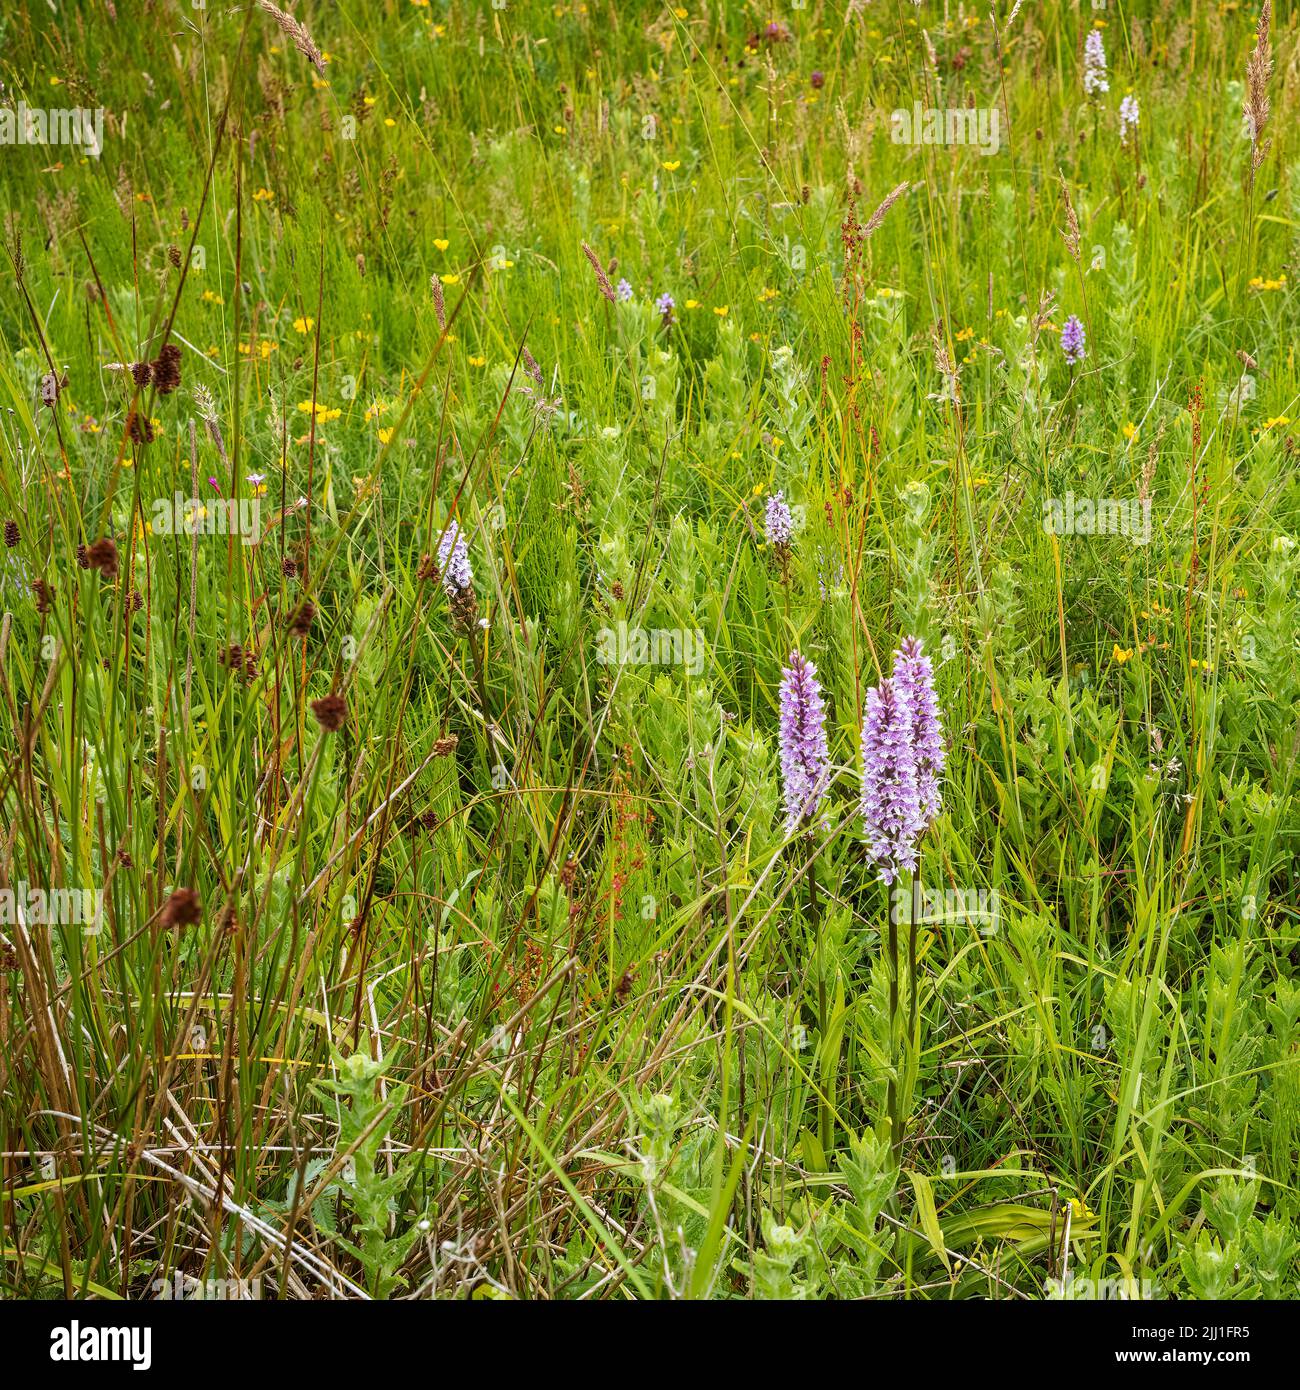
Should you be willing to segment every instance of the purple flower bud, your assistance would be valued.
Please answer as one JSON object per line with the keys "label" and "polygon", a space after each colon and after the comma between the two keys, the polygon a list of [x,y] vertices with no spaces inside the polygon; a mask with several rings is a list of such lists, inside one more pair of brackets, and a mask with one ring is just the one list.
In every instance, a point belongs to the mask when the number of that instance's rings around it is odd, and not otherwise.
{"label": "purple flower bud", "polygon": [[1066,361],[1072,365],[1082,361],[1086,355],[1085,332],[1082,324],[1076,316],[1070,315],[1062,329],[1060,343]]}
{"label": "purple flower bud", "polygon": [[619,301],[624,302],[628,302],[633,298],[634,292],[633,288],[629,282],[624,278],[619,281],[616,287],[616,293]]}
{"label": "purple flower bud", "polygon": [[789,545],[793,534],[793,519],[790,509],[785,500],[783,491],[778,491],[767,500],[765,518],[765,532],[768,543],[779,546]]}
{"label": "purple flower bud", "polygon": [[451,520],[438,546],[438,563],[445,592],[452,599],[472,588],[473,578],[466,541],[456,520]]}
{"label": "purple flower bud", "polygon": [[780,749],[787,833],[813,820],[824,797],[830,780],[828,744],[824,726],[825,712],[815,666],[796,651],[791,653],[780,687]]}
{"label": "purple flower bud", "polygon": [[655,308],[660,313],[664,326],[672,324],[675,305],[674,297],[668,292],[663,292],[655,301]]}

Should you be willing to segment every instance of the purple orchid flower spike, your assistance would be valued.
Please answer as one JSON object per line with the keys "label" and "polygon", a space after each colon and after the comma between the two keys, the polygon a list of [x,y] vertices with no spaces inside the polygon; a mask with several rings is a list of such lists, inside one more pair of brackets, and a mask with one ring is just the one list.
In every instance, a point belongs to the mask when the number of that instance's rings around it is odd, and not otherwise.
{"label": "purple orchid flower spike", "polygon": [[816,815],[830,782],[829,757],[823,700],[815,666],[796,651],[791,653],[780,687],[780,747],[787,834],[811,822]]}

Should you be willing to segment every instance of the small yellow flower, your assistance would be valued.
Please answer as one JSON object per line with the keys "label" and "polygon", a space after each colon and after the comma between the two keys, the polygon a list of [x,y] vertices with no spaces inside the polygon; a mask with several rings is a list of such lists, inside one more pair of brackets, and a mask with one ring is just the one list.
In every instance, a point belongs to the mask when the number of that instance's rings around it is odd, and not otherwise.
{"label": "small yellow flower", "polygon": [[1113,645],[1112,658],[1118,664],[1123,665],[1133,657],[1133,649],[1127,648],[1121,648],[1117,643]]}
{"label": "small yellow flower", "polygon": [[315,326],[315,320],[310,317],[299,317],[294,320],[293,327],[298,333],[304,336],[311,333]]}
{"label": "small yellow flower", "polygon": [[662,162],[662,166],[666,171],[673,172],[680,168],[681,160],[668,160]]}
{"label": "small yellow flower", "polygon": [[686,299],[684,307],[689,310],[697,309],[700,305],[700,301],[690,298]]}
{"label": "small yellow flower", "polygon": [[761,302],[769,302],[778,298],[780,293],[777,289],[770,287],[766,287],[759,293],[758,297]]}
{"label": "small yellow flower", "polygon": [[257,202],[266,202],[273,201],[274,197],[270,190],[260,186],[253,195],[253,200]]}
{"label": "small yellow flower", "polygon": [[449,249],[450,243],[448,239],[442,238],[434,238],[433,244],[438,251],[445,252]]}
{"label": "small yellow flower", "polygon": [[386,117],[384,121],[385,126],[390,128],[395,127],[397,123],[393,117]]}
{"label": "small yellow flower", "polygon": [[562,125],[557,125],[553,127],[553,131],[556,135],[563,136],[568,134],[566,127]]}
{"label": "small yellow flower", "polygon": [[1133,422],[1129,421],[1122,428],[1122,433],[1125,439],[1131,441],[1137,436],[1138,431],[1137,427]]}
{"label": "small yellow flower", "polygon": [[726,317],[729,312],[729,306],[725,305],[714,306],[713,310],[714,314],[720,317]]}
{"label": "small yellow flower", "polygon": [[382,445],[387,445],[391,440],[395,432],[394,427],[387,427],[378,429],[377,434],[379,441]]}
{"label": "small yellow flower", "polygon": [[480,369],[486,365],[486,360],[485,356],[479,355],[470,355],[468,358],[469,365]]}
{"label": "small yellow flower", "polygon": [[210,290],[205,289],[202,293],[201,298],[203,302],[221,305],[224,303],[223,298],[218,294]]}
{"label": "small yellow flower", "polygon": [[960,342],[966,341],[970,339],[974,336],[974,330],[968,326],[958,331],[955,337],[955,341]]}
{"label": "small yellow flower", "polygon": [[1196,658],[1190,658],[1189,664],[1192,670],[1204,670],[1208,672],[1213,671],[1213,664],[1208,662],[1203,662]]}
{"label": "small yellow flower", "polygon": [[461,277],[456,273],[450,273],[439,276],[441,281],[445,285],[455,285],[459,283]]}

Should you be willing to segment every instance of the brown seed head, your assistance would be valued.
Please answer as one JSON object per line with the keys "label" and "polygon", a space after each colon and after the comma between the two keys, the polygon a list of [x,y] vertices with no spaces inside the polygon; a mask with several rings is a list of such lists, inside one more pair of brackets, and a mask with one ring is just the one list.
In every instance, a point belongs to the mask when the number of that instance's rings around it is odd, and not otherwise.
{"label": "brown seed head", "polygon": [[163,907],[160,918],[161,924],[169,928],[196,924],[202,920],[202,906],[196,891],[190,888],[180,888],[173,891]]}
{"label": "brown seed head", "polygon": [[325,732],[336,732],[342,727],[346,719],[347,711],[346,701],[343,696],[334,693],[311,702],[311,709],[319,725]]}

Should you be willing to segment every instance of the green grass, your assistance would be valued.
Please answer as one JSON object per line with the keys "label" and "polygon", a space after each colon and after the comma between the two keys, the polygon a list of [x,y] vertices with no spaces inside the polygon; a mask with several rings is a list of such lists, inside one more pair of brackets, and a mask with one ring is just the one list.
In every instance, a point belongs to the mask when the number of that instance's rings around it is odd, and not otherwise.
{"label": "green grass", "polygon": [[[103,152],[0,145],[7,272],[0,283],[0,513],[13,523],[0,563],[0,886],[103,891],[101,928],[0,919],[4,1289],[9,1296],[143,1297],[179,1273],[265,1296],[1031,1298],[1118,1288],[1181,1297],[1294,1297],[1300,1092],[1297,906],[1300,504],[1295,437],[1300,154],[1295,13],[1273,15],[1269,120],[1256,171],[1241,112],[1258,13],[1244,6],[999,5],[999,18],[882,0],[845,19],[846,6],[433,4],[299,4],[325,79],[260,9],[10,6],[0,18],[2,105],[105,108]],[[949,749],[943,814],[922,842],[920,882],[997,903],[997,918],[922,924],[916,1043],[891,1046],[887,894],[865,854],[858,811],[863,703],[907,633],[932,653]],[[818,664],[835,773],[825,827],[784,835],[776,686],[794,647]],[[998,109],[998,150],[892,142],[890,111],[914,107]],[[260,501],[257,543],[153,525],[176,493]],[[1052,533],[1044,509],[1067,497],[1150,503],[1150,535]],[[468,539],[478,622],[458,620],[428,562],[454,516]],[[618,626],[673,634],[685,661],[600,660]],[[765,500],[782,489],[802,521],[785,566],[762,539]],[[181,389],[164,393],[109,365],[155,360],[166,341],[181,348]],[[1084,95],[1083,40],[1102,20],[1110,91]],[[1069,314],[1085,326],[1087,357],[1067,365],[1058,335]],[[322,729],[311,705],[334,692],[347,702],[341,729]],[[76,558],[103,537],[116,542],[116,574]],[[631,295],[609,303],[583,243]],[[1121,143],[1118,103],[1132,91],[1141,124]],[[904,1123],[890,1136],[890,1076]]]}

